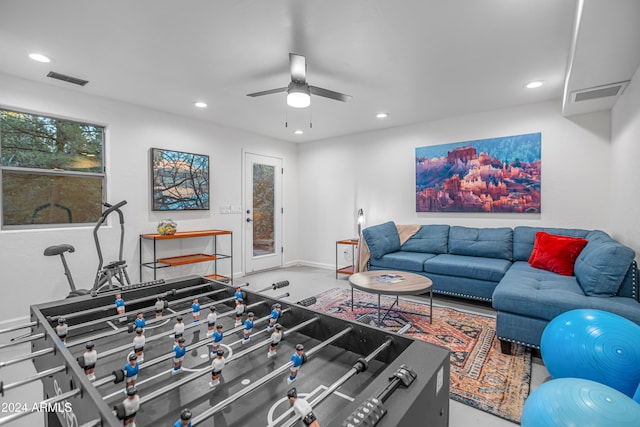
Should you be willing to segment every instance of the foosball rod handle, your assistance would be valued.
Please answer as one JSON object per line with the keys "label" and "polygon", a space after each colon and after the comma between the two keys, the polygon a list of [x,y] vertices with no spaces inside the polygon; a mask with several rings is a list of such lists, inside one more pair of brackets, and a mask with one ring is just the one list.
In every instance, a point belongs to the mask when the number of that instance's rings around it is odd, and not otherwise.
{"label": "foosball rod handle", "polygon": [[285,281],[280,281],[272,284],[271,286],[273,290],[288,286],[290,284],[288,280],[283,280]]}
{"label": "foosball rod handle", "polygon": [[377,425],[387,411],[382,405],[400,385],[407,387],[416,379],[417,375],[411,368],[403,364],[389,379],[389,384],[382,389],[377,395],[366,400],[349,416],[342,422],[342,427],[371,427]]}
{"label": "foosball rod handle", "polygon": [[305,307],[311,306],[317,302],[316,297],[312,297],[314,296],[307,298],[297,302],[298,305]]}

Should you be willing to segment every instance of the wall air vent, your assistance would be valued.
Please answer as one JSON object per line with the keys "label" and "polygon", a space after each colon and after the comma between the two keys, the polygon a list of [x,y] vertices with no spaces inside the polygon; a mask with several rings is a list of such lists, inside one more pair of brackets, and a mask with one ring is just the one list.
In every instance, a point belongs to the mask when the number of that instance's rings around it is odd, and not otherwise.
{"label": "wall air vent", "polygon": [[70,83],[82,86],[85,86],[89,81],[70,76],[55,72],[51,71],[47,74],[47,78],[48,77],[56,79]]}
{"label": "wall air vent", "polygon": [[611,97],[619,97],[629,83],[628,81],[621,82],[579,90],[572,92],[571,99],[573,103],[579,102]]}

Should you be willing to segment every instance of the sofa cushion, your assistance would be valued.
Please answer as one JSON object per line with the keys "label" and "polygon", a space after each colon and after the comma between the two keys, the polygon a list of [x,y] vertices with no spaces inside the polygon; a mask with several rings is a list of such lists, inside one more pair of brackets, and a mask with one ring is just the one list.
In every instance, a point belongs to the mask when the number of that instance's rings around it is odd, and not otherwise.
{"label": "sofa cushion", "polygon": [[385,223],[369,227],[363,230],[363,235],[368,247],[372,258],[380,258],[384,255],[393,252],[399,251],[401,246],[398,231],[396,225],[393,221],[390,221]]}
{"label": "sofa cushion", "polygon": [[620,297],[606,298],[596,298],[585,295],[575,276],[562,276],[555,273],[531,267],[527,262],[522,261],[514,263],[495,289],[492,298],[493,307],[499,312],[505,312],[512,313],[529,318],[551,320],[558,315],[567,311],[579,308],[589,308],[605,310],[620,315],[640,324],[640,312],[638,302],[631,298]]}
{"label": "sofa cushion", "polygon": [[593,231],[586,236],[588,243],[578,258],[575,265],[575,272],[577,280],[586,295],[593,296],[614,296],[618,291],[622,282],[625,277],[630,266],[635,257],[635,252],[630,248],[611,239],[606,233],[599,231]]}
{"label": "sofa cushion", "polygon": [[572,237],[578,237],[585,238],[589,231],[581,229],[548,228],[539,227],[519,226],[514,228],[513,235],[513,261],[528,261],[533,250],[536,234],[538,232],[542,231],[547,233]]}
{"label": "sofa cushion", "polygon": [[423,225],[417,233],[415,234],[404,243],[401,248],[402,251],[419,252],[434,254],[442,254],[447,253],[447,245],[449,234],[449,225]]}
{"label": "sofa cushion", "polygon": [[513,230],[510,228],[472,228],[457,226],[451,226],[449,234],[448,250],[450,254],[489,258],[498,258],[508,260],[513,259]]}
{"label": "sofa cushion", "polygon": [[407,270],[410,271],[419,272],[423,272],[423,265],[425,261],[436,256],[437,255],[417,252],[396,251],[392,253],[386,254],[379,258],[372,258],[370,261],[371,266],[378,268]]}
{"label": "sofa cushion", "polygon": [[510,261],[502,259],[455,255],[449,254],[441,254],[425,261],[424,266],[425,273],[432,273],[451,276],[462,277],[495,282],[500,281],[511,265]]}
{"label": "sofa cushion", "polygon": [[557,273],[566,276],[572,276],[574,272],[574,266],[575,262],[583,248],[587,245],[588,241],[582,238],[555,235],[544,232],[537,232],[536,238],[531,256],[528,262],[533,267],[542,269]]}

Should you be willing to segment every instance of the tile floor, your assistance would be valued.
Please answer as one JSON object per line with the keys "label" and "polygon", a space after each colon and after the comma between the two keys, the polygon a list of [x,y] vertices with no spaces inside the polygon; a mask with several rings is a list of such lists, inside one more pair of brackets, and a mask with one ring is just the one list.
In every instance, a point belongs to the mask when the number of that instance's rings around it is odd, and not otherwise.
{"label": "tile floor", "polygon": [[[278,281],[287,280],[291,283],[287,288],[264,292],[271,297],[287,292],[291,295],[284,299],[290,301],[296,301],[313,296],[325,290],[337,287],[350,288],[346,276],[341,276],[336,279],[334,270],[329,270],[303,266],[297,266],[254,274],[241,278],[236,279],[236,283],[248,282],[252,289],[260,289]],[[450,427],[505,427],[518,425],[454,401],[450,401]],[[30,384],[8,391],[0,401],[17,403],[34,402],[42,399],[42,392],[39,380]],[[32,362],[23,362],[9,367],[0,368],[0,379],[6,384],[36,374]],[[464,309],[486,315],[494,315],[493,310],[487,305],[480,303],[473,303],[435,295],[433,303]],[[548,373],[540,359],[534,357],[532,372],[532,390],[547,379]],[[44,420],[42,414],[31,414],[8,425],[12,427],[39,427],[44,426]],[[28,345],[24,344],[0,350],[0,361],[7,360],[30,351]],[[0,344],[9,342],[10,337],[20,335],[20,332],[0,335]],[[8,323],[1,327],[10,327]],[[0,412],[0,418],[6,416]]]}

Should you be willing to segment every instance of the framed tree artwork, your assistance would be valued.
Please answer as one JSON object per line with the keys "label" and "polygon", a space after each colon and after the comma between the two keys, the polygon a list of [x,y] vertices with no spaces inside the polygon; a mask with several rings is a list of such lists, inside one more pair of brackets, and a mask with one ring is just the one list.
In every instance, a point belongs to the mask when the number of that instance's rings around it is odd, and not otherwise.
{"label": "framed tree artwork", "polygon": [[199,210],[209,210],[209,156],[157,148],[151,148],[152,190],[152,211]]}

